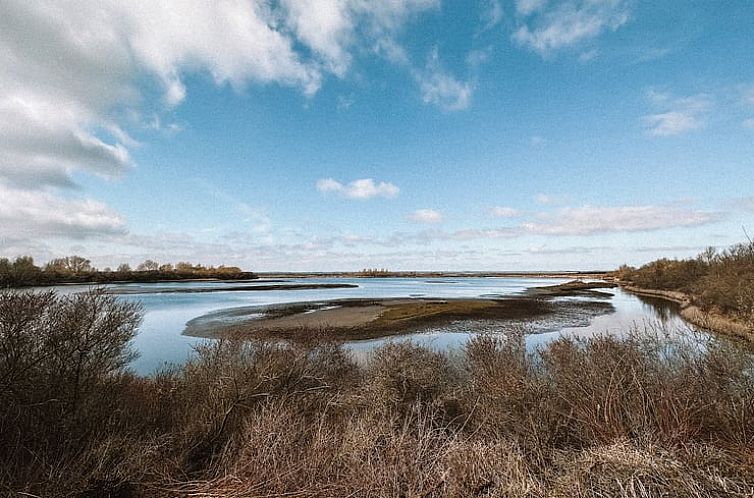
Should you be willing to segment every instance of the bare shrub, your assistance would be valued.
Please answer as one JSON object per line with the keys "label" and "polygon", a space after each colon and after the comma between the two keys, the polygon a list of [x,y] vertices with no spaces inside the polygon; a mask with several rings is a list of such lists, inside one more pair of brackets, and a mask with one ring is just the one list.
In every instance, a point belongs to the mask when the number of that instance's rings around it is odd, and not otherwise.
{"label": "bare shrub", "polygon": [[694,295],[697,303],[707,310],[732,315],[750,324],[754,323],[754,265],[754,242],[735,245],[719,253],[713,249],[707,250],[694,259],[678,260],[661,259],[647,264],[637,269],[622,266],[615,274],[620,279],[640,287],[655,289],[681,291]]}
{"label": "bare shrub", "polygon": [[53,293],[14,292],[8,291],[0,293],[0,422],[0,467],[14,471],[13,479],[33,479],[42,475],[52,476],[65,474],[65,465],[70,458],[85,447],[89,438],[104,437],[110,429],[111,410],[129,377],[124,368],[134,355],[127,347],[140,321],[140,310],[137,305],[120,302],[100,289],[94,289],[86,293],[63,297]]}
{"label": "bare shrub", "polygon": [[526,350],[524,335],[516,330],[474,337],[460,354],[453,357],[409,343],[391,343],[377,350],[366,366],[358,367],[340,345],[312,341],[306,344],[219,341],[201,346],[188,364],[139,378],[127,372],[128,342],[138,321],[138,309],[94,291],[82,297],[63,298],[54,294],[0,294],[0,493],[76,497],[270,496],[587,497],[679,496],[684,497],[751,496],[754,491],[754,371],[752,355],[725,341],[699,342],[643,330],[620,338],[558,339],[536,352]]}

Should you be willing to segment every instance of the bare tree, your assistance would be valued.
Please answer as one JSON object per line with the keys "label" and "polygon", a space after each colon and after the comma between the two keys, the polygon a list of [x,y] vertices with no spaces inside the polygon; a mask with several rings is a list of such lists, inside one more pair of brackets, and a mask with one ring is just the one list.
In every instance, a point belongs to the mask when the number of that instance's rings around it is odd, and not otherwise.
{"label": "bare tree", "polygon": [[159,268],[159,263],[149,259],[147,259],[142,263],[137,266],[137,271],[157,271]]}

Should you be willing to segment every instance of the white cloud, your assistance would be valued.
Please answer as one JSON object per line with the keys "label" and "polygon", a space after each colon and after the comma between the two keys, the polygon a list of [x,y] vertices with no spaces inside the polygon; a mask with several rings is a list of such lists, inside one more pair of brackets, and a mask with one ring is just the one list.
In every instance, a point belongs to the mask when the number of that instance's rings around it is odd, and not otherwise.
{"label": "white cloud", "polygon": [[540,146],[546,143],[546,139],[543,137],[539,135],[535,135],[530,138],[530,144],[533,146]]}
{"label": "white cloud", "polygon": [[513,35],[513,40],[543,55],[595,38],[606,31],[615,31],[629,21],[633,4],[633,0],[568,0],[557,2],[547,2],[543,0],[518,0],[516,4],[520,25]]}
{"label": "white cloud", "polygon": [[340,111],[344,111],[350,109],[357,99],[352,95],[338,95],[336,102],[336,108]]}
{"label": "white cloud", "polygon": [[[74,0],[67,2],[10,0],[0,3],[0,184],[17,199],[33,192],[51,206],[55,201],[64,207],[79,202],[91,207],[87,198],[70,199],[76,173],[83,172],[106,178],[119,178],[134,165],[128,149],[137,144],[123,127],[127,123],[142,131],[174,130],[179,125],[160,126],[160,115],[150,112],[145,123],[135,123],[124,117],[141,116],[140,109],[155,106],[141,85],[156,83],[166,108],[180,104],[190,93],[184,82],[188,75],[198,73],[209,74],[216,84],[242,88],[249,83],[286,85],[310,96],[317,91],[326,75],[343,76],[351,63],[351,54],[358,45],[389,44],[404,24],[416,14],[438,7],[440,0],[291,0],[280,2],[232,0],[174,0],[169,2],[101,0]],[[389,186],[375,187],[383,194],[390,191]]]}
{"label": "white cloud", "polygon": [[597,58],[600,52],[596,49],[592,49],[587,51],[580,54],[578,58],[581,63],[585,64]]}
{"label": "white cloud", "polygon": [[355,180],[347,184],[344,184],[331,178],[317,180],[316,189],[323,193],[335,193],[343,197],[351,199],[369,199],[377,197],[392,198],[396,197],[400,190],[396,185],[388,182],[381,182],[377,183],[371,178]]}
{"label": "white cloud", "polygon": [[334,0],[283,0],[287,18],[287,23],[295,32],[299,40],[304,42],[324,60],[328,67],[335,75],[342,76],[350,63],[350,55],[347,50],[353,34],[354,22],[346,2]]}
{"label": "white cloud", "polygon": [[554,214],[546,214],[540,215],[540,221],[523,224],[524,229],[531,233],[545,235],[590,235],[615,232],[633,232],[648,231],[679,227],[688,227],[704,225],[721,220],[722,216],[718,213],[668,206],[647,205],[646,206],[608,207],[585,206],[574,208],[564,208],[559,210]]}
{"label": "white cloud", "polygon": [[534,196],[535,202],[542,205],[550,205],[565,204],[570,200],[570,196],[566,195],[558,195],[550,194],[540,193]]}
{"label": "white cloud", "polygon": [[450,241],[457,242],[467,242],[483,240],[512,239],[522,236],[523,230],[519,227],[503,227],[499,228],[475,228],[461,229],[453,231],[447,231],[439,229],[429,229],[418,232],[408,233],[398,232],[394,233],[385,239],[376,239],[372,241],[373,244],[388,247],[394,247],[408,245],[417,245],[424,246],[439,241],[446,242]]}
{"label": "white cloud", "polygon": [[743,126],[752,130],[754,130],[754,118],[748,118],[750,119],[745,119],[742,123]]}
{"label": "white cloud", "polygon": [[493,28],[501,22],[504,14],[501,2],[500,0],[488,0],[484,5],[484,10],[482,14],[481,19],[484,24],[484,29],[487,30]]}
{"label": "white cloud", "polygon": [[43,191],[26,191],[10,188],[0,185],[0,240],[0,247],[5,244],[4,238],[19,240],[36,240],[53,237],[63,237],[79,239],[95,236],[125,234],[125,222],[122,217],[102,203],[89,199],[65,199]]}
{"label": "white cloud", "polygon": [[492,216],[500,218],[513,218],[521,216],[522,213],[518,210],[514,208],[500,206],[496,206],[491,209]]}
{"label": "white cloud", "polygon": [[393,63],[403,63],[406,58],[403,50],[394,39],[397,32],[410,18],[418,13],[438,8],[440,4],[440,0],[282,0],[284,24],[295,34],[297,40],[302,43],[315,53],[329,71],[338,76],[343,76],[350,65],[352,57],[349,50],[360,41],[359,35],[365,38],[366,44],[387,56]]}
{"label": "white cloud", "polygon": [[516,12],[521,15],[527,16],[543,8],[547,0],[516,0],[515,3],[516,8]]}
{"label": "white cloud", "polygon": [[463,110],[469,107],[474,86],[468,82],[462,82],[443,69],[440,63],[437,48],[432,51],[426,66],[422,71],[414,70],[414,78],[418,81],[423,101],[436,105],[444,110],[453,111]]}
{"label": "white cloud", "polygon": [[445,234],[437,238],[464,241],[480,239],[510,239],[518,237],[521,235],[521,230],[516,227],[502,227],[504,228],[480,229],[464,229]]}
{"label": "white cloud", "polygon": [[444,218],[442,214],[438,211],[431,209],[419,209],[408,215],[409,219],[415,222],[425,224],[434,224],[441,223]]}
{"label": "white cloud", "polygon": [[697,116],[687,112],[679,111],[669,111],[669,112],[650,115],[644,117],[645,122],[649,128],[650,134],[654,136],[671,136],[683,134],[689,131],[699,129],[703,127],[703,121]]}
{"label": "white cloud", "polygon": [[711,99],[707,94],[700,94],[688,97],[676,98],[668,94],[650,90],[646,96],[655,107],[661,108],[663,112],[644,116],[643,120],[647,127],[649,134],[653,136],[663,137],[680,135],[695,130],[703,128],[706,124],[706,117],[712,104]]}

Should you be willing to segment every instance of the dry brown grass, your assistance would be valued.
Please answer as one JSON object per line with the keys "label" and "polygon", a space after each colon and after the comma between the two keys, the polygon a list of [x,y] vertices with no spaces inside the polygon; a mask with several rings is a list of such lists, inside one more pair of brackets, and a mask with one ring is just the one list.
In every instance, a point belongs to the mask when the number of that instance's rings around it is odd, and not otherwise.
{"label": "dry brown grass", "polygon": [[[526,351],[522,334],[508,331],[500,335],[475,337],[461,354],[450,356],[407,343],[392,344],[376,351],[367,365],[358,367],[341,347],[330,343],[286,344],[260,342],[220,341],[201,348],[187,365],[143,379],[117,369],[93,375],[98,380],[78,396],[83,409],[72,418],[45,405],[53,376],[35,375],[37,386],[17,376],[0,390],[0,492],[12,497],[22,492],[37,496],[120,497],[402,496],[603,497],[745,497],[754,491],[754,359],[733,345],[715,341],[702,344],[645,332],[622,338],[601,337],[583,341],[559,339],[537,354]],[[33,301],[26,314],[0,315],[3,352],[18,346],[6,332],[22,317],[23,330],[42,331],[50,301]],[[2,376],[10,363],[0,362]],[[16,387],[28,389],[21,397]]]}

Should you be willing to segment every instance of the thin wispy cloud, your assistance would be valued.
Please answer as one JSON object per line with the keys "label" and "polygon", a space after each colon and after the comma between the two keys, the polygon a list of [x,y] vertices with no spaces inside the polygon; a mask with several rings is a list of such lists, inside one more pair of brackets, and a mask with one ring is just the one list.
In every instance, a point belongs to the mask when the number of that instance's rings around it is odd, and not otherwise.
{"label": "thin wispy cloud", "polygon": [[436,210],[432,209],[419,209],[408,215],[409,219],[417,223],[428,224],[436,224],[440,223],[445,219],[442,213]]}
{"label": "thin wispy cloud", "polygon": [[544,205],[560,205],[567,204],[571,199],[570,195],[564,194],[553,194],[539,193],[534,196],[534,200],[537,204]]}
{"label": "thin wispy cloud", "polygon": [[521,15],[526,16],[538,11],[544,7],[547,1],[548,0],[515,0],[515,4],[516,12]]}
{"label": "thin wispy cloud", "polygon": [[394,198],[399,194],[400,190],[397,186],[391,183],[382,181],[376,182],[370,178],[355,180],[349,183],[345,184],[331,178],[325,178],[317,181],[316,187],[319,192],[327,194],[332,193],[345,198],[363,200],[379,197],[386,198]]}
{"label": "thin wispy cloud", "polygon": [[481,19],[483,26],[482,30],[488,30],[493,28],[499,24],[503,19],[504,13],[501,0],[488,0],[482,4],[482,12]]}
{"label": "thin wispy cloud", "polygon": [[641,232],[682,227],[700,226],[720,221],[724,216],[720,213],[672,206],[652,205],[639,206],[611,207],[588,206],[563,208],[554,213],[540,215],[538,220],[524,224],[523,229],[532,234],[561,236],[572,235],[593,235],[620,232]]}
{"label": "thin wispy cloud", "polygon": [[632,0],[568,0],[557,2],[550,2],[542,0],[517,0],[516,7],[520,24],[513,35],[513,41],[545,56],[557,51],[595,38],[607,31],[615,31],[630,20],[633,4]]}
{"label": "thin wispy cloud", "polygon": [[511,207],[501,206],[496,206],[490,209],[490,213],[493,217],[502,218],[513,218],[521,216],[522,214],[520,210]]}
{"label": "thin wispy cloud", "polygon": [[596,49],[592,49],[581,53],[578,57],[579,62],[583,64],[589,63],[598,57],[600,52]]}
{"label": "thin wispy cloud", "polygon": [[712,98],[706,94],[701,94],[685,97],[676,97],[667,93],[650,90],[647,94],[648,101],[655,107],[663,110],[660,112],[644,116],[643,120],[650,135],[658,137],[665,137],[681,135],[691,131],[705,128],[707,116],[712,106]]}
{"label": "thin wispy cloud", "polygon": [[744,198],[740,200],[737,204],[742,208],[749,211],[754,212],[754,196],[752,197]]}
{"label": "thin wispy cloud", "polygon": [[424,245],[439,242],[454,242],[461,243],[477,241],[504,239],[516,239],[525,233],[520,227],[501,227],[499,228],[466,228],[450,231],[435,228],[414,232],[407,233],[403,232],[396,232],[392,234],[385,239],[374,239],[373,243],[390,247],[400,247],[414,245]]}
{"label": "thin wispy cloud", "polygon": [[461,81],[446,71],[441,65],[437,48],[435,48],[430,55],[426,67],[421,70],[413,70],[414,77],[418,82],[423,102],[433,104],[447,111],[459,111],[469,108],[473,91],[473,85],[468,82]]}
{"label": "thin wispy cloud", "polygon": [[546,139],[543,137],[539,135],[533,135],[530,139],[530,144],[534,147],[542,146],[546,143]]}
{"label": "thin wispy cloud", "polygon": [[673,49],[665,47],[661,48],[654,47],[641,50],[639,55],[634,59],[633,63],[638,64],[656,61],[665,57],[672,53]]}

